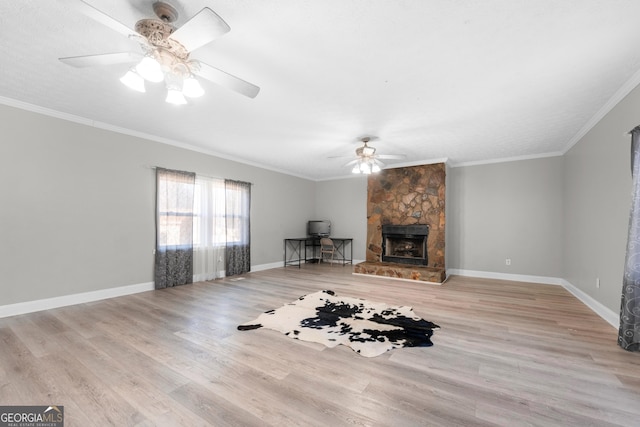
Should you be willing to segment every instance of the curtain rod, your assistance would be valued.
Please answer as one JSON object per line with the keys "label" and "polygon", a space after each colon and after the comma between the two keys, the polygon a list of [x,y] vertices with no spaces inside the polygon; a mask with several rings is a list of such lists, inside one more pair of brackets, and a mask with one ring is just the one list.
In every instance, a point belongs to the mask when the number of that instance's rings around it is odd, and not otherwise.
{"label": "curtain rod", "polygon": [[[211,176],[203,174],[196,173],[196,176],[199,176],[212,179],[230,180],[234,180],[228,178]],[[158,168],[159,167],[165,169],[170,169],[160,166],[148,166],[149,169],[153,169],[154,170]],[[247,182],[252,186],[255,185],[255,184],[251,182]],[[235,180],[233,181],[237,181],[239,180]],[[243,181],[246,182],[248,181]]]}

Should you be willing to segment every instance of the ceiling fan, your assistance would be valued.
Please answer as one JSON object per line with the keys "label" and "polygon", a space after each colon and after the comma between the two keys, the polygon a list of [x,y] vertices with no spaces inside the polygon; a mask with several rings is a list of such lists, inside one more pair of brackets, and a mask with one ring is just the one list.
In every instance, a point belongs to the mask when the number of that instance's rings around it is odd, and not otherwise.
{"label": "ceiling fan", "polygon": [[363,145],[355,149],[356,159],[349,162],[344,166],[349,166],[353,165],[352,173],[357,174],[369,174],[379,172],[385,165],[379,159],[404,159],[406,155],[390,155],[376,154],[376,148],[367,144],[376,137],[369,137],[367,136],[360,139]]}
{"label": "ceiling fan", "polygon": [[78,8],[81,12],[98,22],[140,43],[143,52],[121,52],[58,58],[62,62],[75,67],[87,67],[129,63],[134,64],[120,80],[130,88],[141,92],[145,91],[144,81],[159,82],[164,80],[167,88],[167,102],[175,104],[186,104],[185,96],[194,98],[205,93],[195,76],[201,77],[254,99],[261,88],[198,60],[190,59],[190,53],[200,47],[229,32],[230,28],[226,22],[207,6],[201,10],[180,27],[176,28],[173,24],[178,18],[178,10],[170,4],[160,1],[153,3],[153,10],[157,18],[141,19],[135,24],[135,28],[131,29],[83,0],[75,0]]}

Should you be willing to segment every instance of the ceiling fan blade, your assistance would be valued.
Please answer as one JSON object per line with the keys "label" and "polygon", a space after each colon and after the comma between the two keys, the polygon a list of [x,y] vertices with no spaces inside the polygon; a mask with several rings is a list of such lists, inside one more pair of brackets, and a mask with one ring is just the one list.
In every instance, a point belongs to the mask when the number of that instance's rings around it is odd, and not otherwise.
{"label": "ceiling fan blade", "polygon": [[260,90],[259,87],[209,65],[199,61],[200,67],[196,74],[206,79],[235,91],[251,98],[255,98]]}
{"label": "ceiling fan blade", "polygon": [[74,2],[76,8],[82,13],[100,23],[128,37],[131,36],[140,36],[137,32],[116,20],[83,0],[78,0]]}
{"label": "ceiling fan blade", "polygon": [[143,57],[141,54],[132,52],[122,52],[118,53],[101,54],[59,58],[60,61],[69,65],[80,68],[96,66],[102,66],[125,63],[131,63],[139,61]]}
{"label": "ceiling fan blade", "polygon": [[379,159],[404,159],[407,157],[404,155],[376,155],[375,157]]}
{"label": "ceiling fan blade", "polygon": [[190,52],[212,41],[216,38],[230,31],[230,27],[222,18],[209,8],[205,7],[174,32],[173,32],[169,38],[178,42]]}
{"label": "ceiling fan blade", "polygon": [[354,159],[356,160],[353,160],[345,164],[344,167],[345,167],[355,164],[359,162],[359,159]]}

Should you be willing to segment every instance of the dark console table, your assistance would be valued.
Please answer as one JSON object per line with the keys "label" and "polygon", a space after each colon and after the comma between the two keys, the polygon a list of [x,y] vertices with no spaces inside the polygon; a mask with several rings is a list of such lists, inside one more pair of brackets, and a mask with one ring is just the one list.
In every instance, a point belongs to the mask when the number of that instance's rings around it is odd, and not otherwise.
{"label": "dark console table", "polygon": [[[284,239],[284,266],[296,265],[300,268],[301,262],[319,262],[322,258],[319,250],[320,246],[320,238],[314,237],[305,237],[303,238],[290,238]],[[352,238],[342,238],[330,237],[333,242],[336,249],[333,257],[334,261],[339,261],[344,265],[353,263],[353,255]]]}

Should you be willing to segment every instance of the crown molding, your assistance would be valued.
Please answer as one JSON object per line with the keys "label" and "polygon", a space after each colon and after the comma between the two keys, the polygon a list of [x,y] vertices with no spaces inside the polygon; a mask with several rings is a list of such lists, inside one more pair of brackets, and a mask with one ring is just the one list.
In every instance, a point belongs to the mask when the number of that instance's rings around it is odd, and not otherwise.
{"label": "crown molding", "polygon": [[576,144],[599,122],[620,102],[634,89],[640,84],[640,70],[639,70],[617,90],[614,94],[569,141],[561,153],[564,155]]}
{"label": "crown molding", "polygon": [[463,162],[457,163],[450,163],[450,167],[463,167],[481,165],[510,162],[526,160],[531,160],[543,158],[556,157],[564,156],[564,152],[550,152],[548,153],[543,153],[539,154],[518,156],[478,161]]}
{"label": "crown molding", "polygon": [[250,166],[307,180],[314,181],[314,177],[300,175],[287,171],[267,166],[235,157],[219,153],[211,150],[205,149],[183,142],[121,127],[75,115],[39,106],[10,98],[0,96],[0,104],[68,121],[96,128],[139,138],[173,146],[195,152],[212,156]]}

